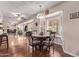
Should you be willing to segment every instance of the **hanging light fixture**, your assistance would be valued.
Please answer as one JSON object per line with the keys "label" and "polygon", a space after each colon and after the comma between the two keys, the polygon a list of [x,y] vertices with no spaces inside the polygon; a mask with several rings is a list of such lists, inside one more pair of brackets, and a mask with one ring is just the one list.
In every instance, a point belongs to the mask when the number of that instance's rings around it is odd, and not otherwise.
{"label": "hanging light fixture", "polygon": [[39,5],[40,11],[41,12],[37,14],[37,19],[39,19],[43,16],[45,15],[42,13],[42,5]]}

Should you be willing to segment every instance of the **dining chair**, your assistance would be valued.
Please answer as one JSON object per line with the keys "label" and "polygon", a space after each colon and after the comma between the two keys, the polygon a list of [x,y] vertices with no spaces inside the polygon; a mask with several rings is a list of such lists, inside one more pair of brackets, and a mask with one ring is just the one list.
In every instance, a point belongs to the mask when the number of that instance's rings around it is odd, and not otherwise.
{"label": "dining chair", "polygon": [[[49,34],[49,38],[48,38],[44,41],[43,42],[44,46],[43,44],[43,48],[46,47],[45,49],[49,51],[50,51],[50,47],[53,46],[53,50],[54,50],[54,44],[55,36],[56,32],[52,32],[50,36]],[[55,51],[53,51],[53,52],[54,52]]]}
{"label": "dining chair", "polygon": [[32,32],[28,31],[27,33],[26,31],[26,37],[28,37],[29,45],[32,46],[32,50],[35,51],[37,48],[38,50],[39,42],[37,39],[37,38],[32,37]]}
{"label": "dining chair", "polygon": [[55,42],[54,42],[56,38],[56,32],[51,32],[50,37],[51,37],[50,46],[50,47],[53,46],[53,56],[54,54],[55,44],[54,46]]}
{"label": "dining chair", "polygon": [[[0,34],[0,47],[1,45],[6,43],[7,45],[7,50],[9,48],[8,37],[6,34],[2,34],[1,36]],[[5,38],[5,39],[4,40],[4,38]]]}
{"label": "dining chair", "polygon": [[51,38],[49,37],[50,38],[46,38],[43,42],[42,49],[45,50],[50,51],[50,44]]}

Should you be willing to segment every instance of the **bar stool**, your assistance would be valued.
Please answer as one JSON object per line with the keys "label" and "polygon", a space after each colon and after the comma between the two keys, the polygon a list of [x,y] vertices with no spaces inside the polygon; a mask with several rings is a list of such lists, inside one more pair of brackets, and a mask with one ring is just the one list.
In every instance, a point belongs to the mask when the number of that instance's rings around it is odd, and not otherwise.
{"label": "bar stool", "polygon": [[[7,50],[9,47],[8,40],[8,36],[6,34],[2,34],[1,36],[0,34],[0,47],[1,45],[6,43],[7,45]],[[6,39],[5,40],[3,39],[5,36]]]}

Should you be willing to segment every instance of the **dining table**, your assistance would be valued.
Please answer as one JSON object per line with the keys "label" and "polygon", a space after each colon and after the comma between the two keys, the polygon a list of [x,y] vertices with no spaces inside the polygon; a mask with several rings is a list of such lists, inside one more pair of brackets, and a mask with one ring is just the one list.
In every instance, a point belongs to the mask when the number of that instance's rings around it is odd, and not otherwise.
{"label": "dining table", "polygon": [[[54,43],[55,38],[56,40],[56,32],[51,32],[51,34],[49,35],[32,35],[32,43],[34,40],[34,38],[39,41],[40,41],[39,48],[40,52],[43,48],[43,43],[47,38],[49,43],[47,44],[50,45],[49,47],[49,51],[50,51],[51,41],[54,41],[52,43],[53,43],[52,47],[53,45],[53,56],[54,54],[54,48],[55,50]],[[52,39],[52,37],[53,37],[53,38]]]}
{"label": "dining table", "polygon": [[47,40],[48,40],[48,45],[50,45],[50,43],[51,39],[49,35],[33,35],[32,37],[32,41],[33,43],[34,39],[40,42],[39,45],[39,50],[42,51],[43,49],[44,41]]}

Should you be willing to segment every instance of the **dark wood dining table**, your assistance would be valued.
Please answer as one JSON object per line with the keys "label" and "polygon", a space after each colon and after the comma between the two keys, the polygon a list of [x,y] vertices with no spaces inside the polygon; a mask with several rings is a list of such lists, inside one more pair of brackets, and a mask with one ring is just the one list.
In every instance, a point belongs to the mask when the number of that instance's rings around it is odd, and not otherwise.
{"label": "dark wood dining table", "polygon": [[50,36],[44,35],[36,35],[32,36],[32,42],[33,42],[35,38],[37,41],[40,41],[39,46],[39,47],[40,52],[43,48],[43,42],[48,39],[49,43],[48,43],[49,45],[51,40]]}

